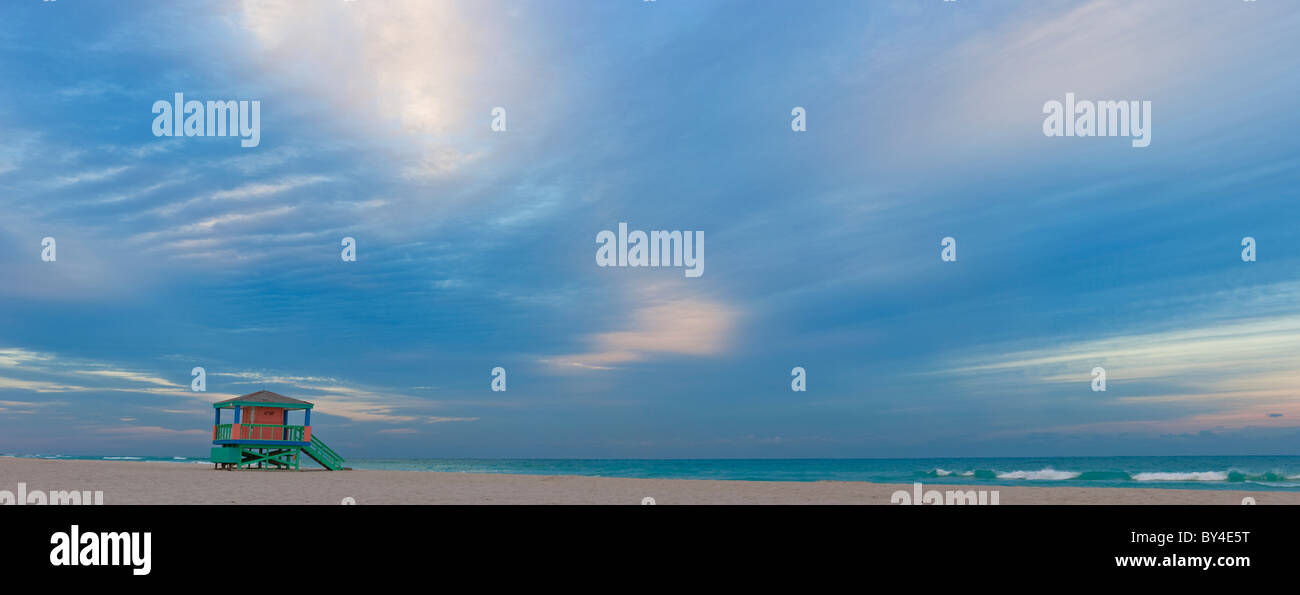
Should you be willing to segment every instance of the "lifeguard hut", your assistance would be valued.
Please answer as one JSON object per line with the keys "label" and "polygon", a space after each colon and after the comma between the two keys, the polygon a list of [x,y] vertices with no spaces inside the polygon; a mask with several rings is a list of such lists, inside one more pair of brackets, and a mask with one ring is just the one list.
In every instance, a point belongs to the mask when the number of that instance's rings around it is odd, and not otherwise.
{"label": "lifeguard hut", "polygon": [[[314,404],[264,390],[212,404],[215,411],[211,457],[215,469],[300,469],[300,455],[305,454],[327,470],[345,470],[343,458],[312,434],[310,416]],[[303,411],[302,425],[289,425],[290,412]],[[233,423],[222,423],[222,410],[233,410]]]}

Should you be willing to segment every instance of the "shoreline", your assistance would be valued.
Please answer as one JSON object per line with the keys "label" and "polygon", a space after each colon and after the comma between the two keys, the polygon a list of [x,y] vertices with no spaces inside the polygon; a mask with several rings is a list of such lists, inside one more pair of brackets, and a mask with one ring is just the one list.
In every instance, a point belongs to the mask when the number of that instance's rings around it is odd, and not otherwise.
{"label": "shoreline", "polygon": [[[339,505],[348,497],[358,504],[421,504],[591,505],[596,504],[639,505],[647,496],[659,504],[889,505],[896,490],[913,494],[914,485],[841,481],[800,482],[696,479],[664,479],[360,469],[339,472],[311,469],[297,472],[260,470],[216,471],[208,464],[191,461],[136,461],[0,457],[0,498],[15,493],[22,482],[26,491],[102,491],[104,505],[166,504],[195,505],[244,504],[282,504]],[[1150,487],[1084,487],[922,484],[924,491],[998,492],[999,505],[1103,505],[1126,504],[1163,505],[1241,505],[1243,498],[1253,498],[1257,504],[1300,504],[1300,492],[1213,489],[1203,490]]]}

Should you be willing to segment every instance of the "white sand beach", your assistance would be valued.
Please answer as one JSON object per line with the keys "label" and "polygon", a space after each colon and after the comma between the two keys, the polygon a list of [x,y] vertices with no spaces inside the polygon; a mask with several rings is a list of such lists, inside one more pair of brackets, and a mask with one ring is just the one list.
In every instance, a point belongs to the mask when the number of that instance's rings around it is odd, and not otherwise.
{"label": "white sand beach", "polygon": [[[784,482],[614,478],[371,470],[329,471],[218,471],[206,464],[122,461],[58,460],[0,458],[0,491],[17,492],[19,482],[29,491],[81,490],[102,491],[104,504],[295,504],[336,505],[351,497],[357,504],[476,504],[639,505],[648,496],[660,505],[703,504],[832,504],[837,505],[888,504],[895,490],[912,490],[911,484],[878,484],[859,482]],[[1111,488],[925,485],[926,490],[999,490],[1000,505],[1083,504],[1206,504],[1241,505],[1243,497],[1253,497],[1257,504],[1300,504],[1300,492]]]}

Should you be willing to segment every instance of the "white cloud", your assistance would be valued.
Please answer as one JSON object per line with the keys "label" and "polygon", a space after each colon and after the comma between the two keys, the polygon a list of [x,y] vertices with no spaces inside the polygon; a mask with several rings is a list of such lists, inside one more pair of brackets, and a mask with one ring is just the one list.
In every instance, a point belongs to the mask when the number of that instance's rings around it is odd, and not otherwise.
{"label": "white cloud", "polygon": [[342,2],[329,4],[268,0],[246,0],[241,6],[240,21],[267,58],[267,69],[289,78],[327,100],[337,112],[349,114],[367,135],[398,133],[417,149],[418,158],[403,170],[408,177],[440,177],[476,163],[484,154],[482,147],[466,148],[464,130],[487,131],[491,106],[482,102],[483,79],[496,74],[492,91],[499,97],[516,96],[509,88],[530,78],[510,75],[527,67],[511,49],[517,26],[504,22],[485,5],[409,0],[378,2]]}
{"label": "white cloud", "polygon": [[155,240],[206,232],[211,232],[218,229],[237,228],[246,228],[252,225],[263,223],[288,215],[296,210],[298,206],[290,205],[283,205],[265,209],[237,212],[230,212],[202,219],[193,223],[159,231],[146,232],[132,236],[128,239],[133,242],[151,242]]}
{"label": "white cloud", "polygon": [[[1012,16],[1000,24],[980,29],[974,36],[954,40],[952,46],[893,86],[907,90],[909,101],[900,104],[913,116],[896,118],[880,136],[896,139],[884,153],[904,165],[923,153],[926,168],[936,168],[935,160],[958,162],[977,154],[984,165],[996,151],[1021,159],[1041,139],[1042,107],[1045,100],[1063,101],[1066,92],[1076,92],[1081,99],[1151,100],[1155,103],[1153,141],[1158,147],[1165,131],[1174,129],[1177,115],[1211,107],[1192,100],[1173,102],[1160,100],[1218,91],[1204,86],[1222,83],[1216,75],[1252,75],[1233,65],[1254,63],[1253,72],[1281,71],[1290,66],[1291,57],[1277,53],[1278,36],[1290,35],[1300,19],[1280,4],[1255,6],[1234,2],[1092,0],[1084,3],[1039,3],[1008,13]],[[1127,140],[1114,146],[1129,148]]]}
{"label": "white cloud", "polygon": [[105,427],[94,430],[96,433],[107,434],[112,434],[122,438],[149,439],[175,437],[211,437],[211,430],[197,429],[186,429],[180,430],[156,426],[123,425],[121,426]]}
{"label": "white cloud", "polygon": [[[1077,386],[1081,394],[1092,394],[1098,413],[1123,419],[1032,430],[1037,431],[1123,431],[1142,428],[1152,431],[1191,431],[1219,427],[1246,427],[1267,421],[1271,425],[1300,425],[1300,402],[1295,402],[1298,380],[1293,368],[1300,357],[1300,315],[1285,312],[1300,295],[1300,285],[1288,283],[1254,289],[1249,303],[1240,297],[1215,294],[1203,297],[1259,313],[1253,318],[1231,318],[1226,311],[1215,310],[1195,315],[1185,315],[1176,328],[1138,328],[1108,336],[1028,349],[1001,350],[986,345],[980,354],[956,359],[951,367],[935,371],[975,386],[1062,387]],[[1107,392],[1089,393],[1093,367],[1101,366],[1106,370]],[[1283,418],[1268,418],[1268,413],[1284,412]]]}
{"label": "white cloud", "polygon": [[57,178],[50,183],[51,187],[58,188],[89,182],[93,182],[100,181],[112,178],[125,171],[131,169],[131,166],[117,166],[94,170],[86,171]]}
{"label": "white cloud", "polygon": [[738,318],[736,310],[721,303],[692,297],[652,298],[636,306],[629,316],[629,329],[592,334],[587,338],[593,347],[589,352],[542,358],[543,362],[558,370],[575,369],[608,370],[620,364],[644,360],[659,355],[718,356],[726,350]]}
{"label": "white cloud", "polygon": [[180,387],[181,385],[165,379],[142,373],[124,370],[78,370],[73,373],[84,375],[97,376],[140,383],[152,384],[174,388]]}

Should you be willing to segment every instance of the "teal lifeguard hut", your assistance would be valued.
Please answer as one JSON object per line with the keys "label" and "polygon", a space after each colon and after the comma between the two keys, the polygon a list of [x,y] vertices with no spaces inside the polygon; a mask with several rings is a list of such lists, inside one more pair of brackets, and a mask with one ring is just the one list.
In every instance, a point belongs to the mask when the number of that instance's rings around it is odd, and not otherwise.
{"label": "teal lifeguard hut", "polygon": [[[262,390],[250,394],[214,403],[213,445],[210,458],[216,469],[300,469],[300,455],[305,454],[327,470],[344,470],[344,459],[313,435],[310,420],[313,403]],[[289,425],[290,414],[297,411],[303,412],[302,425]],[[222,410],[233,410],[233,423],[222,423]]]}

